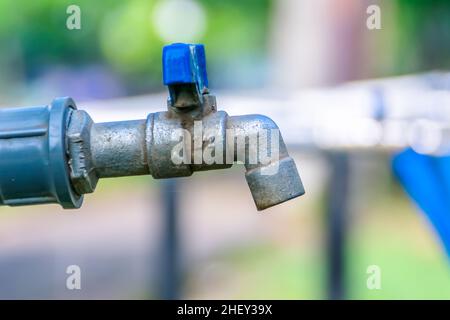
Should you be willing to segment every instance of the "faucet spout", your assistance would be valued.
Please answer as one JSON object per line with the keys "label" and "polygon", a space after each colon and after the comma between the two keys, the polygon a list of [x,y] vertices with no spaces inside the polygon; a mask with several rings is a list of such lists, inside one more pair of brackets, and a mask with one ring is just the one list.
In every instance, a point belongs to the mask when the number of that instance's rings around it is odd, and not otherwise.
{"label": "faucet spout", "polygon": [[289,155],[286,146],[275,122],[268,117],[261,115],[246,115],[242,116],[235,116],[229,117],[227,124],[227,129],[233,133],[233,138],[228,140],[228,148],[234,148],[234,153],[235,161],[244,163],[246,170],[245,176],[252,195],[253,199],[258,210],[263,210],[297,197],[303,195],[305,191],[294,161]]}

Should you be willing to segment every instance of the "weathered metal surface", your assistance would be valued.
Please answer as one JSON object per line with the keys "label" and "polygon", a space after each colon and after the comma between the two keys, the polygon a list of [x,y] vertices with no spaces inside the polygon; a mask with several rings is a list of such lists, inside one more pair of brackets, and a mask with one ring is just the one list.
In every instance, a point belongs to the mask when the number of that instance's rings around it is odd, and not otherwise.
{"label": "weathered metal surface", "polygon": [[98,181],[98,177],[94,169],[92,157],[90,150],[91,130],[93,123],[90,117],[85,111],[76,110],[72,112],[69,121],[69,126],[67,132],[67,150],[69,157],[68,163],[70,170],[70,177],[74,188],[78,194],[83,194],[90,193],[94,191]]}
{"label": "weathered metal surface", "polygon": [[[304,194],[304,189],[293,159],[289,157],[286,147],[276,124],[269,118],[261,115],[229,116],[224,111],[216,111],[215,100],[211,97],[204,100],[209,104],[203,105],[201,110],[192,109],[180,111],[169,105],[168,111],[150,114],[146,120],[116,122],[93,124],[84,111],[75,111],[70,122],[68,139],[70,155],[71,178],[76,190],[81,193],[93,192],[98,178],[150,174],[157,179],[190,176],[193,172],[229,168],[237,161],[243,163],[246,169],[245,174],[252,196],[259,211]],[[173,154],[178,144],[183,144],[182,149],[189,152],[182,154],[183,163],[173,162]],[[261,149],[261,136],[268,138],[262,142],[265,146]],[[263,152],[267,159],[263,161]]]}
{"label": "weathered metal surface", "polygon": [[[164,82],[169,88],[167,111],[149,114],[147,119],[140,120],[94,123],[85,111],[75,110],[75,103],[69,98],[55,101],[51,108],[46,107],[2,111],[3,115],[12,119],[12,124],[3,123],[0,127],[0,151],[2,155],[0,177],[0,204],[18,205],[22,204],[56,202],[66,207],[80,207],[83,194],[94,192],[99,178],[151,174],[156,179],[190,176],[193,172],[229,168],[237,161],[245,164],[247,181],[258,211],[304,194],[304,190],[294,162],[289,156],[277,126],[270,118],[259,115],[229,117],[225,111],[218,111],[215,97],[209,94],[204,49],[202,45],[175,44],[164,48],[163,62]],[[22,168],[13,162],[17,157],[28,167]]]}
{"label": "weathered metal surface", "polygon": [[[259,211],[281,203],[296,197],[303,195],[305,191],[299,175],[294,161],[289,155],[286,147],[277,125],[270,118],[261,115],[229,116],[228,124],[228,128],[234,132],[233,140],[228,142],[234,144],[235,156],[235,160],[243,160],[246,170],[245,176],[254,200]],[[262,133],[267,134],[267,148],[260,148],[261,144],[256,144],[261,150],[253,150],[256,145],[250,143],[251,137],[261,137]],[[259,155],[257,161],[251,161],[250,156],[251,153]],[[267,153],[268,157],[265,162],[261,157],[261,151]],[[245,159],[239,159],[239,154],[245,155]],[[272,149],[273,145],[277,147],[276,154]],[[245,140],[243,144],[238,143],[239,140]],[[276,138],[278,142],[270,140]],[[270,135],[273,131],[274,136]]]}
{"label": "weathered metal surface", "polygon": [[[1,203],[13,205],[54,202],[60,203],[67,207],[79,207],[83,194],[94,191],[99,178],[150,174],[157,179],[188,176],[197,171],[230,168],[235,161],[245,163],[246,177],[258,211],[304,194],[304,190],[293,160],[289,157],[286,147],[275,123],[269,118],[259,115],[236,116],[230,117],[223,111],[217,111],[215,98],[206,94],[201,107],[181,109],[168,105],[168,111],[150,114],[147,119],[101,123],[94,123],[85,111],[59,108],[57,104],[49,108],[45,106],[26,109],[14,109],[2,111],[5,116],[11,115],[17,125],[4,124],[1,132],[2,170],[3,182]],[[65,185],[56,184],[65,190],[53,189],[52,178],[69,182]],[[50,171],[57,167],[47,165],[48,161],[61,167],[56,176],[50,175]],[[39,172],[49,174],[46,179],[37,178]],[[176,151],[182,162],[173,161]],[[72,100],[66,99],[65,105],[74,105]],[[31,157],[32,150],[39,151]],[[261,136],[268,139],[261,142]]]}
{"label": "weathered metal surface", "polygon": [[98,177],[114,177],[138,175],[148,174],[149,170],[147,164],[146,143],[145,138],[146,124],[146,120],[135,120],[133,121],[128,121],[104,123],[94,124],[91,131],[91,152],[93,161]]}

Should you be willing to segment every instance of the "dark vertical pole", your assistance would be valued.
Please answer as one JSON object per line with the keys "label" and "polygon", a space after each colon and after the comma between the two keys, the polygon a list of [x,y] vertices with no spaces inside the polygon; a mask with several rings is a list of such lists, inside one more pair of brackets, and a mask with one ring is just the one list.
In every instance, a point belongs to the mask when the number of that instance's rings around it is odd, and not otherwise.
{"label": "dark vertical pole", "polygon": [[326,221],[327,235],[327,253],[328,296],[329,299],[344,299],[346,294],[345,285],[345,261],[346,229],[348,205],[349,199],[350,165],[350,156],[346,153],[337,152],[328,154],[328,159],[330,164],[331,170],[328,186],[327,213]]}
{"label": "dark vertical pole", "polygon": [[160,271],[161,291],[160,295],[161,299],[169,299],[171,300],[180,298],[179,289],[179,282],[180,278],[179,269],[179,257],[178,234],[177,222],[178,214],[178,197],[177,195],[178,183],[176,179],[164,179],[161,183],[163,202],[163,229],[161,250],[162,252],[162,267]]}

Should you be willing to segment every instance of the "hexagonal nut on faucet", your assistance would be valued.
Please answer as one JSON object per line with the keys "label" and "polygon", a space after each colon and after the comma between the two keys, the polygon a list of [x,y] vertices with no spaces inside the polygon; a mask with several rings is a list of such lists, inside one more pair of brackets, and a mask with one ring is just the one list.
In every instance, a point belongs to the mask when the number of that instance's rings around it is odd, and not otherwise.
{"label": "hexagonal nut on faucet", "polygon": [[78,110],[74,110],[70,117],[67,133],[67,150],[69,157],[69,161],[70,175],[73,187],[78,194],[93,193],[98,181],[90,150],[90,133],[93,122],[89,115],[84,111]]}

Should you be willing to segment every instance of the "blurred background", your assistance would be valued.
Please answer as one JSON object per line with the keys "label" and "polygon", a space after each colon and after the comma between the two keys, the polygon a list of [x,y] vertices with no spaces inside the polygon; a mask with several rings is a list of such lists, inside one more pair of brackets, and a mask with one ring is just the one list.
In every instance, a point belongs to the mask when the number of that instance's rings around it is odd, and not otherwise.
{"label": "blurred background", "polygon": [[[71,298],[156,299],[160,298],[215,299],[450,299],[450,272],[448,256],[428,219],[408,198],[391,172],[391,153],[367,150],[344,153],[297,147],[293,143],[290,150],[295,158],[307,192],[305,196],[257,214],[240,166],[230,170],[197,173],[176,183],[160,181],[144,176],[100,181],[95,194],[85,196],[84,206],[78,211],[64,211],[55,205],[16,208],[0,207],[0,298]],[[47,104],[56,96],[70,96],[83,108],[94,113],[94,120],[106,120],[119,111],[124,119],[142,118],[150,111],[165,109],[165,89],[162,84],[161,62],[162,46],[174,42],[201,42],[206,46],[210,87],[217,96],[220,110],[235,104],[242,106],[235,114],[248,114],[244,97],[285,97],[311,88],[334,87],[344,82],[450,69],[450,2],[410,0],[213,0],[132,0],[126,1],[0,0],[0,105],[4,107]],[[70,265],[80,265],[82,290],[66,290],[66,268]],[[333,200],[340,185],[346,188],[345,213],[333,226]],[[366,27],[367,7],[372,4],[381,7],[382,29],[370,30]],[[81,30],[68,30],[66,9],[71,3],[81,7]],[[369,290],[366,285],[370,265],[381,267],[381,290]]]}

